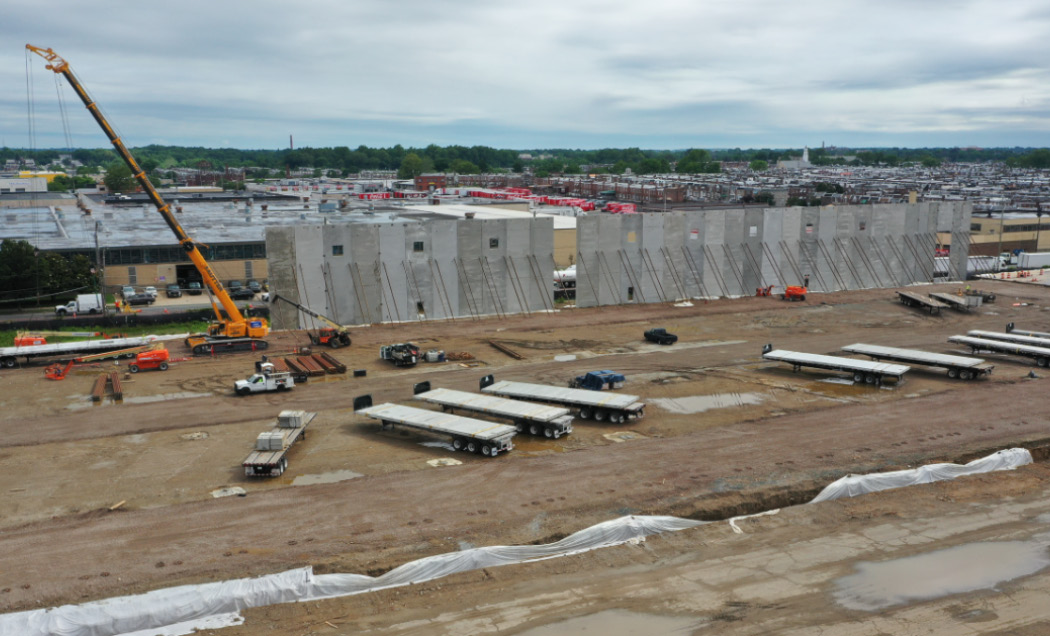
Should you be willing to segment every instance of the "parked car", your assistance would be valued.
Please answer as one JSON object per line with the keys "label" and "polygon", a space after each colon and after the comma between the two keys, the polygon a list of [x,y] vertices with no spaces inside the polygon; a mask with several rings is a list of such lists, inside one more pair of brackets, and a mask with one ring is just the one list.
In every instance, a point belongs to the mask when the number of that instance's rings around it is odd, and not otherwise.
{"label": "parked car", "polygon": [[203,292],[202,286],[200,282],[195,281],[188,283],[187,288],[187,293],[190,295],[201,295]]}
{"label": "parked car", "polygon": [[671,345],[678,341],[677,335],[668,332],[663,328],[653,328],[644,332],[644,336],[645,340],[662,345]]}
{"label": "parked car", "polygon": [[158,294],[156,286],[148,286],[144,288],[144,293],[151,295],[155,300]]}
{"label": "parked car", "polygon": [[131,296],[135,294],[136,292],[133,286],[123,286],[121,289],[121,296],[126,299]]}
{"label": "parked car", "polygon": [[128,304],[133,306],[138,305],[150,305],[155,301],[155,297],[145,293],[137,293],[125,297],[125,302]]}
{"label": "parked car", "polygon": [[178,298],[182,296],[182,292],[178,284],[169,284],[166,288],[166,296],[169,298]]}
{"label": "parked car", "polygon": [[230,297],[235,300],[240,300],[253,299],[256,293],[247,287],[242,286],[233,289],[229,291]]}
{"label": "parked car", "polygon": [[256,293],[262,291],[262,285],[256,280],[251,280],[246,283],[246,286]]}
{"label": "parked car", "polygon": [[240,280],[229,280],[227,286],[227,290],[231,292],[244,286]]}

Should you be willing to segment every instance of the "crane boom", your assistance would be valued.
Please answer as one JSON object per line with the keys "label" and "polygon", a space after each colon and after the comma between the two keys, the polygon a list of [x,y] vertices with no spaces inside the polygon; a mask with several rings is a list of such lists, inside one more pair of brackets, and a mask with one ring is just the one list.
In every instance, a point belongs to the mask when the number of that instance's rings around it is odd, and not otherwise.
{"label": "crane boom", "polygon": [[221,283],[195,242],[185,232],[172,213],[169,205],[165,202],[139,165],[70,68],[68,63],[50,48],[46,49],[27,44],[26,48],[44,58],[48,63],[46,68],[65,77],[110,141],[139,184],[146,193],[178,240],[179,244],[200,273],[205,284],[222,305],[226,318],[216,311],[217,322],[209,330],[209,335],[227,338],[264,338],[268,332],[268,326],[265,320],[260,318],[247,322]]}
{"label": "crane boom", "polygon": [[318,334],[310,336],[315,344],[327,344],[332,347],[347,346],[351,344],[351,339],[347,330],[344,326],[325,316],[297,302],[293,301],[278,294],[272,294],[271,303],[283,302],[291,305],[306,314],[320,320],[331,327],[326,330],[319,330]]}

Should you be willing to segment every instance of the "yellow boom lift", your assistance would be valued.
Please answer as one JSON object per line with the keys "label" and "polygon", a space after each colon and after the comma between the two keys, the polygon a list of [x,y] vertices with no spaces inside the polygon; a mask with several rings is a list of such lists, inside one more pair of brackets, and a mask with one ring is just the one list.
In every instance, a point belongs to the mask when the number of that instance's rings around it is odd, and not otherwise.
{"label": "yellow boom lift", "polygon": [[173,215],[170,207],[162,198],[70,68],[69,64],[51,49],[43,49],[27,43],[26,48],[42,57],[48,62],[47,68],[65,77],[102,129],[141,187],[147,194],[177,238],[180,245],[200,273],[211,294],[219,301],[225,314],[213,303],[216,319],[209,327],[207,333],[192,335],[185,340],[194,353],[199,355],[229,351],[265,349],[269,344],[263,339],[268,335],[269,328],[266,320],[260,317],[246,320],[224,288],[194,241],[186,233]]}

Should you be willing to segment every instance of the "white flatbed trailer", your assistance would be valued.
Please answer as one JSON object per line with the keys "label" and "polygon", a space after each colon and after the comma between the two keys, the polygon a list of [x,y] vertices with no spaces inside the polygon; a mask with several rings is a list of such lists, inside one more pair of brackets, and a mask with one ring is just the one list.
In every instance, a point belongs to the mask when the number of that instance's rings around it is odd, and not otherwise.
{"label": "white flatbed trailer", "polygon": [[1044,332],[1026,330],[1016,329],[1013,322],[1007,324],[1006,328],[1006,332],[1026,336],[1045,339],[1050,339],[1050,333]]}
{"label": "white flatbed trailer", "polygon": [[1050,343],[1047,339],[1019,334],[1013,332],[1009,333],[992,332],[981,330],[969,330],[966,335],[970,337],[978,338],[988,340],[994,340],[1028,345],[1038,347],[1045,347],[1050,348]]}
{"label": "white flatbed trailer", "polygon": [[969,336],[950,336],[948,342],[965,345],[971,348],[972,352],[985,351],[1033,358],[1039,367],[1047,367],[1050,362],[1050,346],[1040,347],[1020,343],[986,339]]}
{"label": "white flatbed trailer", "polygon": [[639,401],[638,396],[607,391],[597,391],[511,381],[495,382],[491,375],[481,379],[481,388],[483,392],[505,397],[560,405],[577,411],[581,419],[607,420],[615,424],[621,423],[630,418],[639,419],[643,417],[645,404]]}
{"label": "white flatbed trailer", "polygon": [[[287,469],[288,463],[287,454],[293,445],[306,437],[306,428],[317,414],[312,412],[282,412],[277,425],[270,431],[265,434],[272,439],[272,447],[264,449],[257,448],[251,452],[243,462],[242,466],[247,477],[273,477],[280,476]],[[288,417],[290,413],[295,414],[297,426],[281,425],[281,419]]]}
{"label": "white flatbed trailer", "polygon": [[157,340],[157,336],[142,336],[144,337],[117,338],[36,345],[9,347],[0,348],[0,366],[11,368],[17,366],[17,357],[25,357],[27,362],[32,357],[78,356],[86,354],[107,352],[147,345]]}
{"label": "white flatbed trailer", "polygon": [[844,372],[852,374],[854,382],[879,385],[887,378],[893,378],[899,382],[910,368],[907,366],[840,357],[772,349],[768,344],[764,349],[762,355],[763,359],[785,362],[791,364],[794,372],[800,371],[802,367],[807,367]]}
{"label": "white flatbed trailer", "polygon": [[439,405],[448,413],[460,409],[494,417],[510,420],[518,433],[527,432],[534,435],[557,439],[561,435],[571,433],[573,417],[569,409],[565,408],[510,399],[497,396],[440,388],[421,391],[416,394],[415,399]]}
{"label": "white flatbed trailer", "polygon": [[442,412],[390,403],[370,405],[370,397],[367,406],[360,408],[356,399],[354,412],[379,420],[384,428],[392,428],[395,424],[426,431],[451,436],[454,450],[465,450],[493,457],[499,453],[513,449],[512,437],[518,432],[514,426],[469,418]]}
{"label": "white flatbed trailer", "polygon": [[947,370],[948,377],[969,380],[985,375],[990,375],[995,366],[979,358],[942,354],[910,349],[856,343],[842,348],[847,353],[866,355],[877,361],[887,360],[915,365],[943,368]]}
{"label": "white flatbed trailer", "polygon": [[897,291],[898,298],[905,306],[914,307],[919,306],[925,308],[932,314],[939,314],[941,310],[950,306],[932,298],[911,292]]}
{"label": "white flatbed trailer", "polygon": [[930,293],[930,297],[939,301],[955,309],[962,311],[969,311],[973,306],[968,298],[946,293],[934,292],[936,293]]}

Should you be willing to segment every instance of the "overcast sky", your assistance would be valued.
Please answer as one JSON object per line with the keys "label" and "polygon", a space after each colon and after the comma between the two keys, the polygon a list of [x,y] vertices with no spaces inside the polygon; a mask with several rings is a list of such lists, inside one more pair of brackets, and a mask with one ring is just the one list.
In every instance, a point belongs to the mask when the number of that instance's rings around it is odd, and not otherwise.
{"label": "overcast sky", "polygon": [[[26,61],[25,43],[52,48],[66,59],[130,147],[151,144],[275,149],[296,146],[486,145],[501,148],[732,148],[848,146],[1050,146],[1050,4],[1045,0],[961,2],[938,0],[704,0],[528,0],[402,0],[398,2],[370,0],[116,2],[53,0],[47,3],[7,2],[0,11],[0,145],[30,146],[27,83],[32,83],[36,148],[65,147],[53,73],[37,55]],[[108,142],[63,79],[62,91],[74,147],[104,147]]]}

